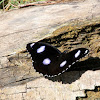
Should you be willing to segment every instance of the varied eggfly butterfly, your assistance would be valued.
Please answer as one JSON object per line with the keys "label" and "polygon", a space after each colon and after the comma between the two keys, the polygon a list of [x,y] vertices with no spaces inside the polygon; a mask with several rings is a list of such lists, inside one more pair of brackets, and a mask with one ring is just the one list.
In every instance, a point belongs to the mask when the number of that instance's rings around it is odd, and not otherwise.
{"label": "varied eggfly butterfly", "polygon": [[72,51],[68,53],[65,52],[61,53],[56,47],[49,45],[51,44],[41,42],[37,42],[35,43],[31,43],[27,44],[26,49],[27,47],[27,50],[31,55],[33,66],[36,71],[43,74],[44,75],[49,77],[53,77],[59,75],[64,72],[72,66],[70,65],[72,65],[76,62],[81,58],[86,56],[89,52],[89,50],[85,48],[79,48]]}

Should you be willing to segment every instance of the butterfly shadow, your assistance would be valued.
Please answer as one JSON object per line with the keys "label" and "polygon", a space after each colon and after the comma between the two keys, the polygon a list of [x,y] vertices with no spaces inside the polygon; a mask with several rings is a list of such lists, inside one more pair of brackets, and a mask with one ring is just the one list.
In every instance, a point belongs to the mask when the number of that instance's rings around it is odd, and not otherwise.
{"label": "butterfly shadow", "polygon": [[58,76],[52,78],[50,77],[51,78],[45,77],[48,78],[50,80],[52,80],[54,82],[62,82],[62,84],[66,84],[69,83],[70,84],[75,81],[79,79],[83,73],[84,73],[88,70],[93,70],[91,71],[100,70],[100,58],[98,57],[91,57],[87,59],[87,60],[75,63],[73,66],[64,73]]}

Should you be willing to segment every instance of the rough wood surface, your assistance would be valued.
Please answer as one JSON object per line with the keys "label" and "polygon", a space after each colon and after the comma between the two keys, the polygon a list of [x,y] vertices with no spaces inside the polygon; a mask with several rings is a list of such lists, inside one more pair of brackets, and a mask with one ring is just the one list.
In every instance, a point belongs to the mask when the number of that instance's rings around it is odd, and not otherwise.
{"label": "rough wood surface", "polygon": [[[15,10],[0,14],[0,45],[2,49],[0,49],[0,100],[18,100],[16,99],[23,100],[75,100],[77,96],[85,96],[84,91],[86,89],[94,89],[96,85],[97,86],[100,86],[100,72],[99,68],[100,64],[100,1],[94,0],[95,1],[90,0],[86,0],[86,1],[61,4],[34,7]],[[67,50],[69,51],[79,47],[86,47],[90,49],[90,54],[80,62],[76,64],[67,72],[66,72],[60,76],[53,78],[46,78],[39,74],[35,72],[32,66],[30,55],[25,51],[25,47],[28,42],[38,41],[39,40],[50,43],[51,44],[58,47],[61,51]]]}

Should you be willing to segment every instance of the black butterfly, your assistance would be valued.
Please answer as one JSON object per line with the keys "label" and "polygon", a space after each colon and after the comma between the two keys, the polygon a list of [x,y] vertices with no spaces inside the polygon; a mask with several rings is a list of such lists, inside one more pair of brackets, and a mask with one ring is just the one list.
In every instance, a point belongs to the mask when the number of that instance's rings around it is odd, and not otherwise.
{"label": "black butterfly", "polygon": [[68,53],[65,52],[61,53],[56,47],[52,46],[49,44],[41,42],[37,42],[35,43],[31,43],[27,44],[26,48],[27,48],[28,51],[31,55],[32,60],[33,64],[34,67],[37,72],[41,73],[46,76],[51,77],[53,77],[59,75],[69,68],[76,62],[81,58],[85,56],[89,53],[89,50],[85,48],[79,48],[72,51]]}

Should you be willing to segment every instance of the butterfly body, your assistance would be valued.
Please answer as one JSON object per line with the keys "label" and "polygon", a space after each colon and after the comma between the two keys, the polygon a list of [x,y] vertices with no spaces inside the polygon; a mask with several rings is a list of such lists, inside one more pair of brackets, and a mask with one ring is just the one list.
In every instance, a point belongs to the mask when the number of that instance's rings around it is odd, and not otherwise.
{"label": "butterfly body", "polygon": [[81,58],[87,55],[89,51],[88,49],[84,48],[79,48],[72,51],[68,53],[63,52],[62,54],[56,47],[52,46],[49,44],[41,42],[37,42],[35,43],[31,43],[27,44],[26,49],[27,47],[28,52],[32,55],[31,56],[33,62],[33,66],[37,72],[41,73],[46,76],[53,76],[51,77],[59,75],[69,68],[76,62]]}

